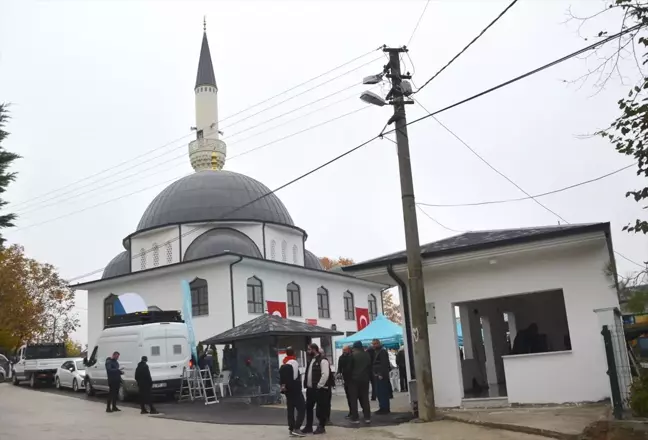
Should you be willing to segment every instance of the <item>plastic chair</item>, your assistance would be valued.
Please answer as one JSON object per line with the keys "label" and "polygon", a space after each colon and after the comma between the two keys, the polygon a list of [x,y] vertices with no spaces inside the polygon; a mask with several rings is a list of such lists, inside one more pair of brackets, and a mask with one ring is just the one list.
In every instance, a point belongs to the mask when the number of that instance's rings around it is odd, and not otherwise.
{"label": "plastic chair", "polygon": [[228,370],[226,370],[221,372],[214,384],[218,386],[221,396],[225,398],[225,389],[226,387],[231,397],[232,393],[230,385],[231,372]]}

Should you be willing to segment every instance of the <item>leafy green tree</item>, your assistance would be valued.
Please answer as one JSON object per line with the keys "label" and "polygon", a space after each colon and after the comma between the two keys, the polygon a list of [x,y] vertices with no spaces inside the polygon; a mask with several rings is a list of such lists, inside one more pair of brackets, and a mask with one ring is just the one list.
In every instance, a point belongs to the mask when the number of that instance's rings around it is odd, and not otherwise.
{"label": "leafy green tree", "polygon": [[[9,184],[15,180],[16,176],[16,172],[9,172],[9,168],[15,159],[21,158],[17,154],[6,151],[2,146],[2,142],[10,134],[4,129],[9,118],[8,104],[4,103],[0,103],[0,195],[5,192]],[[0,214],[0,228],[5,228],[14,226],[14,222],[17,214],[11,213]],[[0,210],[9,203],[0,197]],[[0,245],[4,244],[4,239],[0,234]]]}

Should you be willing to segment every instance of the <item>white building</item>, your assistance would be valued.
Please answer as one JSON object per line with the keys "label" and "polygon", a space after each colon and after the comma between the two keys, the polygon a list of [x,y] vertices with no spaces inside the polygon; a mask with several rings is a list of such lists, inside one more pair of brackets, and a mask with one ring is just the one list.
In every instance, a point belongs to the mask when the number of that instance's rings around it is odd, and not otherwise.
{"label": "white building", "polygon": [[[436,406],[453,407],[474,405],[541,404],[576,402],[595,402],[611,397],[605,350],[601,333],[603,324],[619,330],[620,320],[615,311],[619,306],[615,279],[607,270],[614,261],[609,223],[491,231],[471,232],[421,246],[428,318],[429,341]],[[409,308],[405,251],[344,268],[345,272],[370,281],[400,286],[401,304]],[[513,355],[512,347],[517,335],[533,323],[537,324],[540,335],[534,339],[535,349]],[[628,368],[622,326],[615,345],[618,369]],[[464,348],[459,349],[456,320],[459,309]],[[405,341],[411,342],[410,331]]]}
{"label": "white building", "polygon": [[[289,319],[314,321],[319,325],[350,333],[358,330],[357,317],[368,315],[370,319],[382,311],[381,292],[386,286],[341,273],[324,271],[317,257],[305,248],[307,233],[295,225],[288,211],[279,198],[264,185],[250,177],[222,169],[226,158],[226,144],[218,137],[218,92],[206,34],[204,32],[194,90],[196,106],[196,139],[189,144],[189,157],[195,173],[174,182],[161,192],[146,209],[135,231],[123,240],[124,251],[117,255],[106,267],[100,280],[83,283],[73,287],[88,292],[88,334],[90,347],[94,344],[108,317],[114,314],[116,294],[137,292],[149,306],[156,306],[164,310],[180,310],[182,305],[181,281],[190,282],[193,307],[193,321],[197,340],[203,340],[267,312],[268,302],[284,303]],[[330,353],[332,340],[321,343]]]}

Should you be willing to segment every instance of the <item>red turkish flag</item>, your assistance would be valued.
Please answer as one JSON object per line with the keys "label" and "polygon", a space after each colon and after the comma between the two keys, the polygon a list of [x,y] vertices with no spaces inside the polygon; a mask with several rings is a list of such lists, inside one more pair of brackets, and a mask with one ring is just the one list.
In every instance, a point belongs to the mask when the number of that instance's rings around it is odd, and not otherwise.
{"label": "red turkish flag", "polygon": [[269,314],[278,316],[283,318],[287,318],[287,306],[286,302],[266,301],[267,305],[267,313]]}
{"label": "red turkish flag", "polygon": [[369,323],[369,315],[368,308],[362,308],[356,307],[355,311],[356,317],[357,327],[358,331],[359,331],[365,328]]}

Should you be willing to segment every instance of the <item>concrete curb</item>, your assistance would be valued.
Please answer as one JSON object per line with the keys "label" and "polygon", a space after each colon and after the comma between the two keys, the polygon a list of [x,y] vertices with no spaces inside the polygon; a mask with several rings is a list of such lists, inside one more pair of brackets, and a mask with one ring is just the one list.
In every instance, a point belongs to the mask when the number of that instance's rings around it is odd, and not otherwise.
{"label": "concrete curb", "polygon": [[504,430],[521,433],[535,435],[562,440],[578,440],[580,435],[576,434],[569,434],[538,428],[516,425],[483,421],[471,419],[467,419],[450,415],[445,415],[441,418],[445,420],[469,424],[481,426],[494,429]]}

